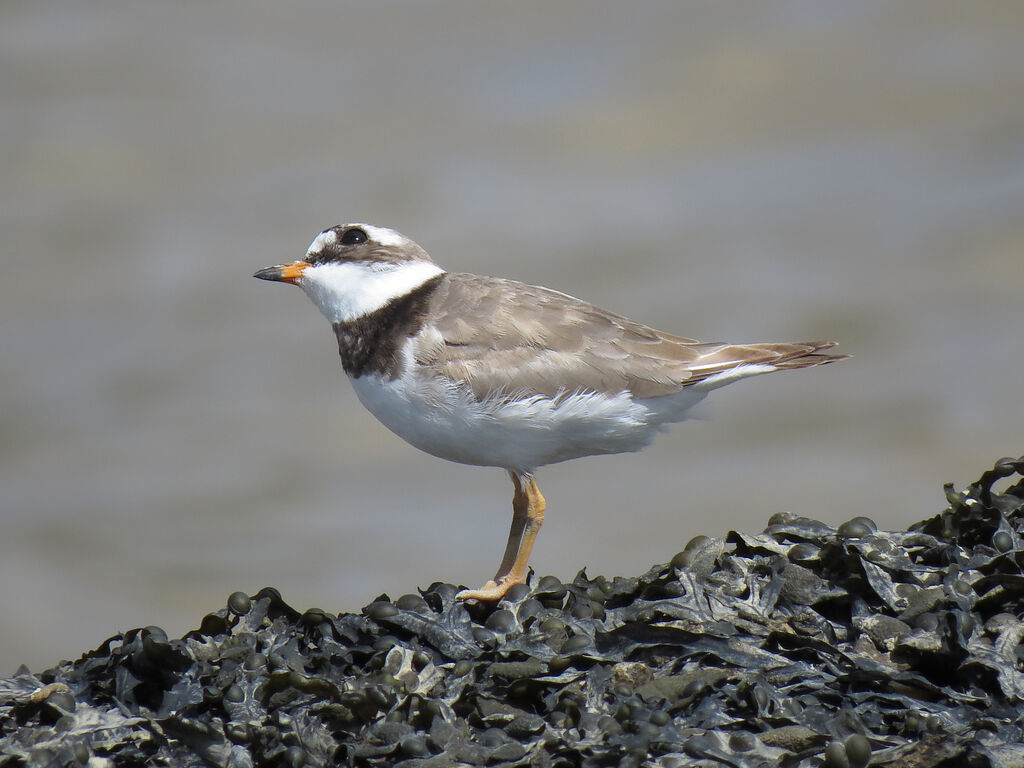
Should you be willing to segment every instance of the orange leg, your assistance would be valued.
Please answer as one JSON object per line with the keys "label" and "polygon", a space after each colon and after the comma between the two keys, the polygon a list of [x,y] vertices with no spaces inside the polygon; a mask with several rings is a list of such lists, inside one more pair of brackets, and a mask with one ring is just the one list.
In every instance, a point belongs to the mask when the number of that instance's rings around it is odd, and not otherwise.
{"label": "orange leg", "polygon": [[535,538],[544,518],[546,504],[532,475],[522,477],[510,472],[515,488],[513,503],[513,517],[504,555],[495,578],[477,590],[463,590],[457,594],[457,599],[476,599],[486,601],[500,600],[512,585],[525,582],[528,562]]}
{"label": "orange leg", "polygon": [[514,495],[512,504],[513,510],[513,516],[504,554],[495,578],[495,582],[511,570],[519,551],[523,534],[528,518],[529,499],[523,489],[519,475],[515,473],[510,473],[514,486]]}

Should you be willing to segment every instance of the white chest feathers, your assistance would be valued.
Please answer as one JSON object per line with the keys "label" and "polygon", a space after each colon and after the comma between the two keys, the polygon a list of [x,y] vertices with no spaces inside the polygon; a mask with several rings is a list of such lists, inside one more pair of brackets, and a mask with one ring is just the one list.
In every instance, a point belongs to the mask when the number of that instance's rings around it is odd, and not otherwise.
{"label": "white chest feathers", "polygon": [[[501,467],[525,474],[538,467],[588,455],[637,451],[647,446],[668,418],[648,401],[634,399],[627,391],[612,395],[592,392],[562,395],[554,398],[535,396],[519,399],[499,398],[477,401],[465,386],[417,370],[414,361],[408,360],[402,375],[394,379],[373,375],[350,379],[361,402],[382,423],[413,446],[438,457],[465,464]],[[702,399],[703,393],[687,393],[688,400]],[[688,407],[692,402],[678,404]]]}

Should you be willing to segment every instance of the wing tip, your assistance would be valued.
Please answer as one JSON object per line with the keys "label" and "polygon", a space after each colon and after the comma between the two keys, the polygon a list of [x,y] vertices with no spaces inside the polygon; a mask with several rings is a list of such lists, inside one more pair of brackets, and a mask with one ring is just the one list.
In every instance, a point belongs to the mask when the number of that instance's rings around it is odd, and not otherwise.
{"label": "wing tip", "polygon": [[843,353],[835,354],[824,354],[823,351],[831,349],[837,346],[837,342],[831,341],[812,341],[792,344],[796,349],[791,355],[787,355],[773,363],[778,369],[794,369],[829,364],[851,357],[851,355]]}

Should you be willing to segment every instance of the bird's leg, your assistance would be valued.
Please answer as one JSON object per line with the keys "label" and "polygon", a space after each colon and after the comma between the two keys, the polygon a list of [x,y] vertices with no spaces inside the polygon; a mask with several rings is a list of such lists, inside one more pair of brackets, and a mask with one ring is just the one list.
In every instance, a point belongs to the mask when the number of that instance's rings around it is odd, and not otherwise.
{"label": "bird's leg", "polygon": [[546,504],[532,475],[521,476],[510,472],[515,488],[513,503],[513,517],[504,555],[495,578],[477,590],[463,590],[457,594],[457,598],[493,601],[501,599],[512,585],[525,582],[528,560],[535,538],[544,518]]}
{"label": "bird's leg", "polygon": [[504,554],[494,580],[495,583],[511,570],[519,551],[524,530],[527,523],[529,499],[523,489],[519,475],[513,472],[509,472],[514,484],[514,495],[512,504],[513,510],[513,516]]}
{"label": "bird's leg", "polygon": [[538,532],[543,522],[546,508],[546,503],[532,475],[527,477],[527,483],[524,490],[527,498],[526,523],[517,555],[510,569],[505,577],[510,585],[525,582],[529,557]]}

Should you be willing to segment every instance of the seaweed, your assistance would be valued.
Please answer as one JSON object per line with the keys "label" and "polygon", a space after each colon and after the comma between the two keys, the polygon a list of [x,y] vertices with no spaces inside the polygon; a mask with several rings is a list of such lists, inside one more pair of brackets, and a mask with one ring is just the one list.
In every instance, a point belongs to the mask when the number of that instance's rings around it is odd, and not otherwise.
{"label": "seaweed", "polygon": [[796,766],[1010,766],[1024,763],[1024,462],[1005,458],[962,491],[946,486],[947,509],[905,531],[880,531],[869,518],[857,517],[835,528],[807,518],[776,514],[763,533],[697,537],[670,561],[633,578],[589,577],[584,569],[566,584],[550,575],[514,589],[497,605],[456,601],[457,586],[439,583],[393,600],[384,594],[356,614],[294,609],[272,588],[230,595],[225,607],[205,616],[197,629],[176,640],[154,626],[115,635],[84,656],[35,675],[24,667],[0,684],[0,763],[6,765],[417,766]]}

